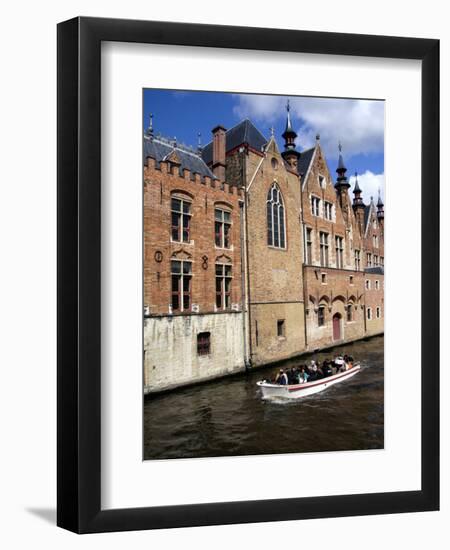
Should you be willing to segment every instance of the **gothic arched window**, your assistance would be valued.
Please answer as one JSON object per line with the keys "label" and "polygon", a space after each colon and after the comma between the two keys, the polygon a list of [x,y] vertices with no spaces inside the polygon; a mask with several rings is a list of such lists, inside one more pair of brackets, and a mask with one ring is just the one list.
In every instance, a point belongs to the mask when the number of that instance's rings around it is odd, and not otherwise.
{"label": "gothic arched window", "polygon": [[285,238],[285,216],[283,199],[280,191],[276,183],[273,183],[268,193],[267,202],[267,225],[268,245],[280,248],[285,248],[286,239]]}

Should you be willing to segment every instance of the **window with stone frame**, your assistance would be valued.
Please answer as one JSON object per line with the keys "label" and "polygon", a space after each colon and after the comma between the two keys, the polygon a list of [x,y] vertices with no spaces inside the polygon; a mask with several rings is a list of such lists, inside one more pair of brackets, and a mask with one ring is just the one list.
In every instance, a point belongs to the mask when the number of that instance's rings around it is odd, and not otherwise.
{"label": "window with stone frame", "polygon": [[374,253],[373,260],[373,264],[374,266],[378,266],[379,264],[378,259],[378,255],[375,255]]}
{"label": "window with stone frame", "polygon": [[231,308],[231,297],[232,275],[232,264],[215,263],[216,290],[216,308],[219,310],[227,310]]}
{"label": "window with stone frame", "polygon": [[171,297],[172,311],[177,312],[189,311],[191,307],[191,292],[192,270],[192,262],[184,260],[171,260]]}
{"label": "window with stone frame", "polygon": [[324,218],[331,221],[333,218],[333,204],[327,201],[325,201],[324,204]]}
{"label": "window with stone frame", "polygon": [[317,316],[318,322],[318,326],[321,327],[325,325],[325,306],[321,305],[318,308]]}
{"label": "window with stone frame", "polygon": [[372,265],[372,255],[371,253],[367,253],[366,258],[366,265],[367,267],[371,267]]}
{"label": "window with stone frame", "polygon": [[306,264],[308,265],[312,265],[312,229],[310,228],[306,228]]}
{"label": "window with stone frame", "polygon": [[367,319],[370,320],[372,319],[372,310],[369,306],[367,309]]}
{"label": "window with stone frame", "polygon": [[378,305],[378,307],[376,307],[376,317],[378,320],[381,316],[381,309]]}
{"label": "window with stone frame", "polygon": [[319,198],[315,196],[311,196],[311,210],[313,215],[318,217],[319,215],[320,217],[320,202],[321,202]]}
{"label": "window with stone frame", "polygon": [[384,257],[382,256],[380,256],[380,266],[384,266]]}
{"label": "window with stone frame", "polygon": [[353,306],[352,304],[348,304],[347,309],[347,322],[352,322],[353,320]]}
{"label": "window with stone frame", "polygon": [[215,208],[215,246],[222,248],[231,248],[231,212],[227,210],[219,208]]}
{"label": "window with stone frame", "polygon": [[343,238],[339,236],[335,236],[335,244],[336,264],[336,268],[341,269],[343,269],[343,255],[344,251]]}
{"label": "window with stone frame", "polygon": [[278,320],[277,321],[277,336],[281,338],[285,338],[285,321],[284,319],[280,319]]}
{"label": "window with stone frame", "polygon": [[266,205],[267,209],[267,241],[269,246],[285,249],[286,245],[285,222],[285,213],[283,197],[277,184],[273,183],[268,193]]}
{"label": "window with stone frame", "polygon": [[324,232],[320,232],[319,236],[320,240],[320,262],[322,267],[328,267],[329,263],[329,242],[328,240],[329,234]]}
{"label": "window with stone frame", "polygon": [[191,201],[179,196],[171,196],[171,237],[172,241],[183,242],[190,242],[191,213],[191,208],[192,206]]}
{"label": "window with stone frame", "polygon": [[365,286],[366,290],[370,290],[371,288],[371,283],[369,279],[365,281]]}

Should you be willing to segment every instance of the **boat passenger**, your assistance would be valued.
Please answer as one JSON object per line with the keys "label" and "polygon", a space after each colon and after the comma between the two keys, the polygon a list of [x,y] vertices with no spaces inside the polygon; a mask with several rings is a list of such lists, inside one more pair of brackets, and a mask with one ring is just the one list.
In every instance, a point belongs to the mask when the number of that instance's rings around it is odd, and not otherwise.
{"label": "boat passenger", "polygon": [[324,378],[332,375],[332,370],[330,365],[328,361],[324,361],[322,368]]}
{"label": "boat passenger", "polygon": [[279,374],[277,377],[276,383],[280,385],[288,385],[288,379],[287,374],[282,370],[284,369],[280,369]]}
{"label": "boat passenger", "polygon": [[340,372],[344,367],[345,365],[344,358],[341,356],[339,356],[334,359],[334,364],[336,368],[336,373]]}
{"label": "boat passenger", "polygon": [[303,381],[299,383],[307,383],[309,378],[309,376],[304,367],[302,367],[300,372],[299,379]]}

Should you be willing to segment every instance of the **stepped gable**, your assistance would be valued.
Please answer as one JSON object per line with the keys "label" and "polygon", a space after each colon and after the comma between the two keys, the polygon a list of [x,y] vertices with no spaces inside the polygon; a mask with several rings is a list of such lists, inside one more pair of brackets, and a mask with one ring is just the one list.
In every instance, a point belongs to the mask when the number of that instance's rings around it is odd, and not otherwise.
{"label": "stepped gable", "polygon": [[198,152],[184,145],[176,143],[160,136],[149,137],[148,135],[144,135],[144,164],[149,157],[154,159],[158,168],[160,162],[175,159],[180,166],[180,170],[188,170],[193,174],[197,173],[203,177],[210,177],[213,181],[217,179]]}
{"label": "stepped gable", "polygon": [[[253,124],[249,119],[245,119],[233,127],[226,131],[225,137],[226,141],[226,153],[245,143],[254,150],[262,152],[268,140]],[[202,157],[205,163],[209,165],[213,160],[213,151],[212,142],[210,142],[202,148]]]}

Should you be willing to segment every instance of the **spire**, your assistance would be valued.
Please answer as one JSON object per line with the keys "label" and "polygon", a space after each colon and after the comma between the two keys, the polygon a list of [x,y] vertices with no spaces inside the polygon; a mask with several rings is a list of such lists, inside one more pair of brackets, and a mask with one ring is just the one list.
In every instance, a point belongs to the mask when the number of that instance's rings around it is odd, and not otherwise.
{"label": "spire", "polygon": [[286,106],[287,114],[286,125],[284,133],[282,135],[285,141],[284,148],[285,149],[282,153],[282,155],[285,160],[291,167],[295,171],[297,171],[298,161],[300,154],[296,149],[295,139],[297,138],[297,133],[293,130],[291,121],[290,112],[290,104],[288,99]]}
{"label": "spire", "polygon": [[350,185],[345,174],[347,170],[344,163],[342,153],[342,146],[340,141],[338,146],[339,152],[338,167],[336,171],[338,175],[336,185],[335,183],[335,188],[339,191],[345,189],[349,189]]}
{"label": "spire", "polygon": [[288,99],[286,106],[287,113],[286,126],[283,134],[282,135],[285,141],[285,150],[295,150],[295,140],[297,136],[296,132],[293,130],[291,121],[290,112],[290,104]]}
{"label": "spire", "polygon": [[377,217],[379,221],[385,220],[384,219],[384,205],[381,198],[381,189],[379,188],[378,192],[377,211]]}
{"label": "spire", "polygon": [[197,137],[197,150],[200,155],[202,154],[203,148],[201,142],[201,132],[198,132]]}
{"label": "spire", "polygon": [[361,196],[362,191],[360,187],[359,188],[358,178],[358,174],[356,170],[355,173],[355,183],[353,191],[354,197],[353,202],[353,206],[355,207],[360,206],[364,206],[363,200]]}
{"label": "spire", "polygon": [[148,134],[150,137],[151,139],[153,136],[153,113],[150,113],[149,117],[149,121]]}
{"label": "spire", "polygon": [[379,187],[378,192],[378,196],[377,207],[379,208],[384,206],[384,205],[381,198],[381,190]]}

